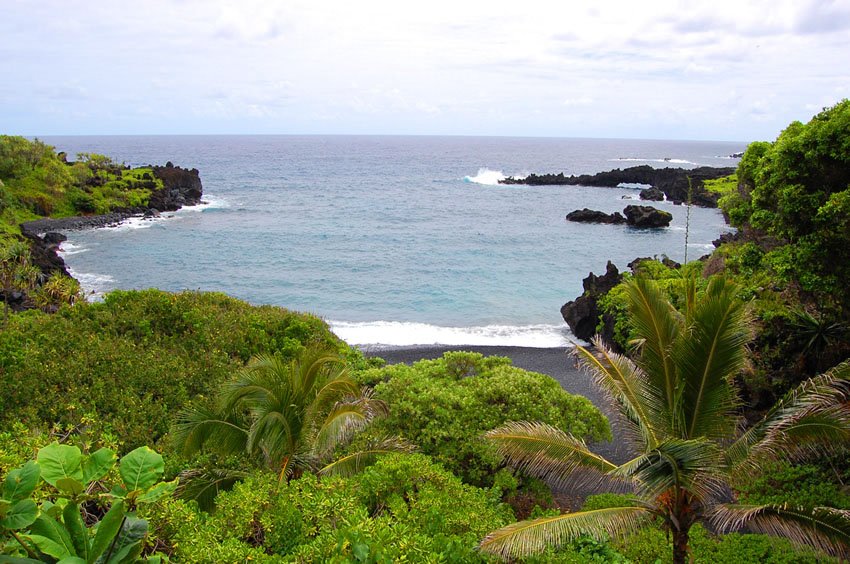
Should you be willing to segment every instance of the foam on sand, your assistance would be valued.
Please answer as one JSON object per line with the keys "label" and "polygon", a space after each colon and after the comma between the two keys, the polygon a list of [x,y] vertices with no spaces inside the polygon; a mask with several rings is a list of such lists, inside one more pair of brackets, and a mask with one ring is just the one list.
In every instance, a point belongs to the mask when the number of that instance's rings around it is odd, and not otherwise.
{"label": "foam on sand", "polygon": [[538,348],[555,348],[572,346],[574,338],[565,325],[535,325],[519,326],[495,325],[464,327],[452,327],[413,322],[380,321],[363,322],[328,321],[331,329],[341,338],[351,345],[360,345],[396,347],[431,345],[507,346]]}

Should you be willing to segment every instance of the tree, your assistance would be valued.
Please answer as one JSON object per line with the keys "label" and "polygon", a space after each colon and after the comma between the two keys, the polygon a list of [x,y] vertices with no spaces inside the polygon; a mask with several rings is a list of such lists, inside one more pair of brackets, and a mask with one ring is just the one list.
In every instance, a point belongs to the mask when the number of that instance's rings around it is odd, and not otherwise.
{"label": "tree", "polygon": [[[195,405],[182,411],[173,430],[176,442],[185,454],[193,454],[208,446],[224,455],[243,454],[250,460],[279,473],[279,482],[288,477],[296,477],[306,470],[322,473],[346,474],[359,470],[381,453],[405,449],[405,445],[387,439],[327,464],[338,446],[344,444],[358,431],[366,427],[372,419],[385,413],[385,403],[374,399],[350,377],[343,361],[339,356],[324,349],[306,348],[294,359],[286,360],[276,355],[262,355],[255,358],[220,390],[217,405],[211,409]],[[220,488],[227,487],[246,474],[237,472],[215,471],[211,473],[190,472],[184,476],[196,482],[187,487],[187,493],[201,502],[210,502]]]}
{"label": "tree", "polygon": [[807,381],[786,396],[758,423],[741,434],[739,399],[732,379],[746,365],[746,345],[750,333],[746,307],[735,298],[736,288],[720,276],[713,278],[699,300],[692,280],[686,286],[683,312],[676,311],[656,286],[639,277],[627,284],[630,314],[637,336],[635,361],[613,353],[596,339],[598,354],[577,346],[577,355],[622,414],[639,455],[619,466],[591,452],[581,440],[550,426],[531,422],[511,422],[487,433],[509,463],[533,475],[566,487],[577,480],[608,480],[632,487],[634,505],[573,513],[516,523],[489,534],[481,543],[480,550],[508,557],[527,555],[586,533],[597,538],[631,532],[655,516],[673,536],[673,562],[686,562],[691,525],[704,520],[723,532],[747,525],[756,531],[787,536],[793,541],[814,546],[832,554],[850,555],[850,512],[822,507],[793,507],[785,505],[744,506],[731,502],[730,477],[756,470],[764,459],[785,457],[796,459],[815,452],[846,446],[850,435],[850,364],[845,363],[826,374]]}
{"label": "tree", "polygon": [[817,302],[835,306],[846,313],[850,297],[845,281],[850,275],[850,164],[850,100],[843,100],[832,107],[826,108],[807,123],[793,122],[771,143],[752,143],[747,149],[738,168],[739,197],[728,199],[724,206],[734,225],[764,240],[769,256],[767,260],[779,278],[796,282],[801,289],[814,295]]}

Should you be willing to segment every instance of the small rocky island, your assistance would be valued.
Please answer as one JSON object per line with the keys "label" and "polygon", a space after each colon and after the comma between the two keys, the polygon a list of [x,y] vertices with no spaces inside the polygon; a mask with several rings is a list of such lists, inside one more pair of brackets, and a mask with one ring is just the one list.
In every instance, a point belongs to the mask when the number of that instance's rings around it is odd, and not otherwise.
{"label": "small rocky island", "polygon": [[678,204],[688,201],[689,177],[692,188],[691,202],[695,205],[713,208],[717,207],[718,194],[708,191],[704,186],[704,181],[720,178],[734,174],[736,169],[732,167],[698,167],[693,169],[673,168],[655,168],[648,165],[643,165],[622,169],[616,169],[591,175],[566,176],[562,173],[556,174],[531,174],[524,178],[509,177],[498,182],[503,184],[542,185],[577,185],[599,187],[615,187],[621,184],[643,184],[655,189],[645,195],[641,194],[641,199],[658,200],[666,199]]}
{"label": "small rocky island", "polygon": [[619,224],[624,224],[639,228],[657,228],[669,226],[673,216],[668,212],[660,210],[651,206],[630,205],[624,208],[623,214],[616,212],[609,214],[601,211],[588,209],[576,210],[566,215],[566,221],[588,223]]}

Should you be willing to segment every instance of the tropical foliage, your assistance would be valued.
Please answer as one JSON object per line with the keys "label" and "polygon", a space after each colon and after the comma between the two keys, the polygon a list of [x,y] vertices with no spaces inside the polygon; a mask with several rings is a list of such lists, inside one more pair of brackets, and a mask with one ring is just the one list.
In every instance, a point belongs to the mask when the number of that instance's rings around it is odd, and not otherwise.
{"label": "tropical foliage", "polygon": [[311,473],[279,485],[276,472],[257,472],[228,492],[221,492],[216,499],[216,511],[211,514],[201,512],[192,504],[179,499],[166,499],[144,510],[151,523],[151,541],[179,562],[293,561],[304,562],[481,562],[488,560],[476,551],[477,539],[490,528],[501,526],[513,520],[510,508],[499,502],[498,493],[466,485],[426,456],[419,454],[391,454],[381,458],[361,473],[349,477],[331,476],[319,479]]}
{"label": "tropical foliage", "polygon": [[[173,430],[173,439],[183,454],[192,455],[206,446],[225,455],[242,454],[249,460],[277,473],[279,482],[290,476],[299,476],[306,470],[327,474],[350,474],[373,462],[376,456],[404,448],[401,444],[386,440],[328,464],[338,447],[349,442],[355,433],[363,429],[376,417],[386,415],[386,406],[382,401],[372,399],[368,391],[351,378],[343,358],[327,349],[311,347],[303,350],[293,359],[285,359],[275,355],[257,356],[222,386],[214,406],[192,405],[181,411]],[[190,483],[185,493],[208,506],[219,489],[230,485],[245,474],[214,471],[208,472],[189,471],[183,474]]]}
{"label": "tropical foliage", "polygon": [[489,487],[501,465],[500,460],[492,446],[479,440],[482,433],[507,421],[529,419],[541,420],[567,430],[573,434],[591,440],[607,439],[611,437],[607,421],[598,409],[586,398],[569,394],[553,378],[512,366],[510,359],[502,357],[485,357],[479,353],[449,352],[439,359],[419,361],[411,366],[401,364],[363,371],[357,376],[362,382],[375,384],[374,397],[385,402],[389,408],[389,416],[375,422],[374,433],[400,435],[415,444],[468,483]]}
{"label": "tropical foliage", "polygon": [[11,316],[7,327],[0,334],[0,421],[7,427],[17,420],[31,427],[88,427],[90,415],[119,437],[126,448],[155,443],[167,432],[174,414],[195,396],[210,393],[255,355],[276,352],[289,359],[307,346],[326,346],[343,354],[356,365],[363,357],[339,341],[319,318],[268,306],[254,306],[219,293],[186,292],[173,294],[156,290],[111,292],[101,303],[78,303],[53,315],[33,311]]}
{"label": "tropical foliage", "polygon": [[[0,560],[16,562],[60,562],[117,564],[136,562],[143,549],[143,542],[147,532],[147,522],[135,515],[137,507],[152,503],[172,493],[178,482],[160,482],[164,469],[162,456],[146,447],[140,447],[121,458],[117,468],[119,480],[115,483],[114,470],[117,458],[113,451],[103,448],[84,456],[78,447],[55,442],[40,449],[36,459],[7,473],[0,502],[0,531],[7,542],[0,550]],[[157,557],[147,561],[160,562],[161,558]]]}
{"label": "tropical foliage", "polygon": [[815,452],[845,445],[850,437],[850,363],[806,382],[779,402],[761,421],[742,434],[738,398],[733,379],[746,363],[746,344],[750,335],[746,308],[736,297],[736,288],[721,277],[714,277],[702,295],[697,295],[695,283],[688,284],[681,312],[674,308],[657,287],[640,277],[628,282],[629,309],[637,339],[635,360],[613,353],[597,340],[598,355],[579,347],[579,358],[620,411],[639,456],[618,466],[591,452],[581,440],[554,427],[538,422],[510,422],[486,434],[510,463],[531,474],[565,487],[577,480],[606,480],[633,489],[635,503],[520,522],[490,533],[480,544],[483,551],[510,557],[539,552],[551,543],[560,543],[583,534],[616,536],[636,530],[654,517],[672,534],[674,563],[687,559],[690,527],[702,520],[725,532],[746,526],[758,531],[786,536],[795,542],[812,545],[831,554],[847,555],[850,545],[850,516],[844,511],[826,507],[807,507],[784,504],[746,505],[729,501],[727,485],[735,475],[758,468],[762,461],[786,457],[796,459]]}

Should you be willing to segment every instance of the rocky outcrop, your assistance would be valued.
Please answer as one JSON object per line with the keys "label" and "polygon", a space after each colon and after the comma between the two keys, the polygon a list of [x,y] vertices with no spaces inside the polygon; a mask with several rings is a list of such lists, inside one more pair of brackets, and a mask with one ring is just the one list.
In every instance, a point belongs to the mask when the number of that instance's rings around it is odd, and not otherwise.
{"label": "rocky outcrop", "polygon": [[694,205],[705,207],[717,207],[718,194],[707,191],[704,187],[704,180],[720,178],[735,173],[735,168],[698,167],[693,169],[671,168],[654,168],[648,165],[643,165],[624,169],[617,169],[592,175],[566,176],[562,173],[538,175],[532,174],[524,178],[507,178],[499,182],[505,184],[548,185],[577,185],[603,187],[615,187],[621,184],[644,184],[658,189],[665,194],[667,200],[679,203],[688,202],[688,178],[690,178],[693,190],[691,201]]}
{"label": "rocky outcrop", "polygon": [[55,272],[59,272],[67,276],[70,276],[64,261],[57,253],[60,244],[68,238],[64,235],[57,232],[48,232],[41,237],[28,234],[26,235],[30,240],[30,253],[32,264],[40,270],[42,282],[46,279]]}
{"label": "rocky outcrop", "polygon": [[589,223],[620,224],[626,222],[626,218],[618,212],[610,214],[596,210],[591,210],[586,207],[581,210],[576,210],[566,215],[566,221]]}
{"label": "rocky outcrop", "polygon": [[198,169],[190,170],[175,166],[170,162],[163,166],[153,167],[154,176],[163,182],[163,188],[156,191],[151,195],[148,207],[149,210],[162,211],[175,211],[184,206],[198,205],[201,201],[202,193],[202,186]]}
{"label": "rocky outcrop", "polygon": [[65,262],[58,253],[59,245],[67,238],[60,232],[114,226],[133,216],[157,217],[161,211],[175,211],[186,205],[196,205],[201,203],[202,187],[198,170],[178,167],[169,162],[164,166],[153,167],[154,176],[162,181],[163,187],[152,193],[147,207],[125,209],[102,215],[68,217],[64,218],[45,218],[20,224],[21,233],[30,241],[32,262],[41,272],[42,281],[57,271],[69,276]]}
{"label": "rocky outcrop", "polygon": [[640,228],[656,228],[669,226],[672,216],[669,212],[659,210],[651,206],[629,205],[624,210],[624,215],[626,216],[628,225]]}
{"label": "rocky outcrop", "polygon": [[650,187],[641,191],[639,196],[641,200],[656,201],[662,201],[665,199],[665,195],[663,191],[658,188],[654,187]]}
{"label": "rocky outcrop", "polygon": [[[617,268],[612,262],[608,261],[606,267],[606,273],[600,277],[591,272],[588,277],[583,280],[583,294],[575,300],[567,303],[560,310],[563,317],[572,332],[577,338],[588,341],[597,333],[600,311],[598,305],[598,299],[622,281],[622,277]],[[614,319],[603,319],[604,330],[601,332],[604,338],[611,343],[610,337],[613,333]]]}

